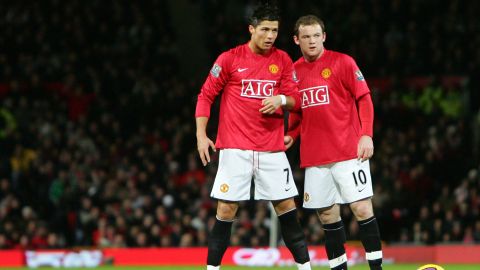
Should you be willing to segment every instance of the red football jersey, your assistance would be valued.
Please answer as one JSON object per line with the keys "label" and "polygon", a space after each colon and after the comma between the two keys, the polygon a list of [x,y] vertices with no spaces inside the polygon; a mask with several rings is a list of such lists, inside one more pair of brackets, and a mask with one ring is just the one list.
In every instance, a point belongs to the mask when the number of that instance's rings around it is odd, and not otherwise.
{"label": "red football jersey", "polygon": [[284,130],[284,117],[283,110],[279,109],[272,115],[262,114],[259,110],[262,106],[261,102],[265,98],[280,94],[294,97],[298,105],[300,101],[296,84],[293,80],[293,63],[290,57],[283,51],[273,47],[266,55],[254,54],[246,43],[221,54],[215,62],[198,96],[196,108],[196,117],[204,116],[209,117],[211,105],[218,94],[223,90],[221,98],[218,130],[216,142],[216,148],[231,148],[262,151],[284,151],[285,147],[283,142]]}
{"label": "red football jersey", "polygon": [[300,126],[289,128],[289,135],[296,138],[300,128],[301,140],[300,150],[301,154],[301,167],[316,166],[356,158],[358,142],[361,136],[361,124],[355,100],[370,92],[365,80],[355,61],[348,55],[332,51],[326,50],[315,62],[306,62],[303,57],[294,63],[294,67],[298,80],[298,85],[301,101],[301,114],[291,114],[291,122],[295,122],[295,118],[301,117],[302,121]]}

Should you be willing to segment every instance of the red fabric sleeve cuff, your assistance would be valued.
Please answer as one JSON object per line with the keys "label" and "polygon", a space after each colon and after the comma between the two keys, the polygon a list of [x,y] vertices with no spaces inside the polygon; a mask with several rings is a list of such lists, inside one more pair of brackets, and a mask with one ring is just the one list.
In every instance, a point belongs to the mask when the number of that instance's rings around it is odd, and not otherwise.
{"label": "red fabric sleeve cuff", "polygon": [[195,117],[209,117],[210,115],[210,110],[211,104],[204,100],[199,99],[197,102],[195,114]]}
{"label": "red fabric sleeve cuff", "polygon": [[296,128],[295,130],[288,131],[287,134],[288,136],[292,137],[292,138],[295,142],[298,138],[300,133],[300,128]]}

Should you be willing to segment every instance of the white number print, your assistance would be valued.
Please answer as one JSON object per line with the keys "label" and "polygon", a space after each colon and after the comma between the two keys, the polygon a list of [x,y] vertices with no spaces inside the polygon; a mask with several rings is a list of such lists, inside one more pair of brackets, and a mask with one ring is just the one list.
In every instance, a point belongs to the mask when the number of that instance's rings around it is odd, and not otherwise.
{"label": "white number print", "polygon": [[305,108],[313,106],[324,105],[329,104],[329,97],[328,88],[327,84],[322,86],[318,86],[304,89],[300,90],[300,92],[302,96],[302,108]]}
{"label": "white number print", "polygon": [[241,96],[245,97],[263,99],[273,96],[274,90],[275,84],[276,86],[276,81],[268,80],[242,80],[242,85]]}

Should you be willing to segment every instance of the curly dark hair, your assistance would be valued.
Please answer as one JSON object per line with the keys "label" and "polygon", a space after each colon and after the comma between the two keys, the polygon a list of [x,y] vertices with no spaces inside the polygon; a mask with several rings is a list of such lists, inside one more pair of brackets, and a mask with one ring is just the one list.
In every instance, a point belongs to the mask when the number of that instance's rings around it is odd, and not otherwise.
{"label": "curly dark hair", "polygon": [[278,7],[274,3],[267,1],[262,1],[264,2],[260,2],[249,19],[249,23],[253,26],[255,27],[263,21],[279,21],[280,23],[280,15]]}

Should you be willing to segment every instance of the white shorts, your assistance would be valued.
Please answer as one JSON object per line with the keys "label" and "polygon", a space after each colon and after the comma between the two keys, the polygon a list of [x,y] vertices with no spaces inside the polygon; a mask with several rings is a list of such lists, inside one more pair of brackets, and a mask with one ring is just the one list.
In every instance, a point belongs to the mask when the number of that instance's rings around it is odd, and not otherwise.
{"label": "white shorts", "polygon": [[261,152],[249,150],[231,149],[221,149],[219,155],[219,164],[217,173],[212,190],[211,195],[214,198],[229,201],[235,201],[250,200],[251,181],[253,177],[255,189],[254,194],[254,199],[259,200],[281,200],[297,196],[298,192],[293,177],[289,162],[284,152]]}
{"label": "white shorts", "polygon": [[316,209],[321,208],[328,207],[334,204],[340,204],[351,203],[363,199],[372,197],[373,193],[369,162],[368,160],[363,162],[356,159],[348,160],[325,165],[306,168],[305,174],[304,199],[303,207]]}

